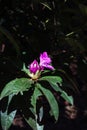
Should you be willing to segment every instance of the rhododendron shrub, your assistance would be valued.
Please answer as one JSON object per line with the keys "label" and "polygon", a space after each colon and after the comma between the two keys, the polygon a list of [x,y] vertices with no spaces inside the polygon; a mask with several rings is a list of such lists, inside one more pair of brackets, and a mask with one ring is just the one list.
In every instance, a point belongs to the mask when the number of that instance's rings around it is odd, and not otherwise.
{"label": "rhododendron shrub", "polygon": [[[35,59],[27,68],[24,63],[22,71],[24,71],[27,75],[27,79],[26,77],[18,78],[15,79],[6,84],[6,85],[2,91],[0,97],[1,100],[6,97],[8,97],[8,101],[6,110],[5,112],[1,111],[1,123],[3,130],[8,130],[11,125],[16,114],[17,110],[14,110],[10,112],[12,113],[8,113],[8,110],[10,102],[12,102],[12,98],[15,96],[19,95],[23,96],[27,98],[26,91],[29,92],[31,88],[32,91],[33,89],[32,93],[28,94],[30,95],[29,103],[28,101],[27,104],[30,104],[28,109],[30,110],[33,116],[29,115],[28,119],[25,115],[24,116],[24,117],[27,122],[32,128],[34,130],[43,130],[44,126],[43,122],[42,124],[41,122],[43,118],[43,113],[44,109],[42,104],[38,109],[39,109],[37,112],[37,102],[39,101],[40,97],[42,97],[44,96],[47,100],[49,104],[50,108],[50,116],[53,116],[57,122],[59,115],[59,109],[58,102],[52,91],[52,90],[53,89],[56,93],[60,93],[59,95],[71,104],[73,104],[73,100],[71,96],[68,96],[66,92],[61,89],[62,82],[63,82],[61,77],[57,75],[49,75],[48,74],[47,70],[48,70],[53,73],[55,69],[56,72],[56,70],[52,65],[52,61],[47,52],[44,52],[40,54],[39,61],[38,61]],[[21,107],[22,115],[23,113],[22,109]],[[48,84],[44,84],[47,82],[48,82]],[[51,90],[50,88],[52,87],[53,88]],[[26,107],[26,102],[25,105],[24,107]],[[45,72],[45,76],[44,74]],[[47,72],[47,76],[46,74]],[[42,99],[41,101],[43,101]]]}

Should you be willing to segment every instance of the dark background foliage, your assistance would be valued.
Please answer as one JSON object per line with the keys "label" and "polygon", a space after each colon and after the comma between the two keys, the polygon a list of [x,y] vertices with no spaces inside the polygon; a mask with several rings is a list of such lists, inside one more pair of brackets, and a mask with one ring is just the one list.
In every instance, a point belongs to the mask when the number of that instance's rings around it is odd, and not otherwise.
{"label": "dark background foliage", "polygon": [[[54,67],[58,69],[58,72],[62,77],[64,81],[63,86],[74,88],[76,92],[81,91],[83,95],[87,93],[87,0],[0,0],[0,90],[3,90],[2,89],[7,82],[16,77],[20,77],[24,75],[20,71],[24,61],[26,65],[30,64],[33,60],[34,59],[38,57],[41,52],[45,51],[49,52],[48,53],[51,57],[52,58]],[[87,104],[85,104],[86,109],[87,108]],[[84,96],[85,100],[87,97]]]}
{"label": "dark background foliage", "polygon": [[[53,63],[55,67],[59,67],[65,69],[65,68],[69,68],[70,63],[73,61],[77,60],[78,67],[79,73],[81,76],[81,78],[86,79],[86,75],[87,55],[86,47],[87,49],[87,43],[86,45],[87,39],[86,35],[87,31],[87,4],[86,0],[81,1],[79,0],[44,0],[46,1],[40,0],[14,0],[10,0],[4,1],[6,0],[1,0],[0,3],[0,60],[1,72],[0,74],[3,79],[4,72],[6,68],[6,74],[8,70],[9,72],[14,73],[12,69],[10,68],[19,69],[22,67],[22,63],[25,62],[28,64],[35,58],[37,58],[41,52],[46,51],[50,54],[53,59]],[[9,73],[8,76],[9,78]]]}

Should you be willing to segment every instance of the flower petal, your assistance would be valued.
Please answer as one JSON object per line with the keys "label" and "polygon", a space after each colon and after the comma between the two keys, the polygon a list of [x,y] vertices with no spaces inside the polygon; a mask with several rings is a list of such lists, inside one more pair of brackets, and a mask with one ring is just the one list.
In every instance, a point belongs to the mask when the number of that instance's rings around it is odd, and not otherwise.
{"label": "flower petal", "polygon": [[47,68],[51,70],[54,70],[54,67],[51,65],[47,64],[43,64],[43,67]]}
{"label": "flower petal", "polygon": [[37,61],[35,59],[30,65],[29,67],[30,71],[30,72],[35,74],[40,68],[40,67]]}
{"label": "flower petal", "polygon": [[50,64],[51,63],[51,59],[48,55],[47,52],[42,52],[44,53],[40,54],[40,65],[44,64],[47,63],[45,64]]}
{"label": "flower petal", "polygon": [[42,52],[44,53],[40,54],[40,66],[44,68],[44,67],[49,69],[54,70],[54,68],[51,64],[51,62],[52,62],[50,57],[48,56],[47,52]]}

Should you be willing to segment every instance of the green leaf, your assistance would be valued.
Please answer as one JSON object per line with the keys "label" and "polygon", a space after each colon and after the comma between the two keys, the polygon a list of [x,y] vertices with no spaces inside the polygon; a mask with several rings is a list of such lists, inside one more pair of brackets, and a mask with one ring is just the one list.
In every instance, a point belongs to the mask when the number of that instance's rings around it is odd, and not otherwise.
{"label": "green leaf", "polygon": [[36,123],[36,121],[30,117],[28,120],[26,119],[27,122],[33,130],[37,130]]}
{"label": "green leaf", "polygon": [[8,107],[14,95],[12,94],[8,96],[8,102],[7,107]]}
{"label": "green leaf", "polygon": [[20,92],[22,95],[23,93],[23,91],[28,91],[31,86],[32,88],[32,85],[30,85],[34,82],[33,81],[27,78],[20,78],[18,79],[19,78],[15,79],[6,84],[6,85],[2,91],[0,96],[0,100],[1,99],[12,94],[15,95],[16,95]]}
{"label": "green leaf", "polygon": [[61,96],[67,101],[71,104],[73,105],[73,97],[72,96],[68,96],[66,92],[64,91],[62,91]]}
{"label": "green leaf", "polygon": [[39,125],[34,119],[30,117],[28,120],[26,118],[27,123],[30,125],[33,130],[43,130],[44,126],[43,125]]}
{"label": "green leaf", "polygon": [[42,94],[38,88],[37,89],[37,84],[34,91],[34,92],[31,98],[31,103],[34,109],[35,114],[36,112],[36,104],[38,97],[42,95]]}
{"label": "green leaf", "polygon": [[45,76],[39,79],[40,80],[44,80],[50,82],[48,83],[52,82],[55,83],[59,83],[61,86],[62,81],[61,77],[57,76]]}
{"label": "green leaf", "polygon": [[58,85],[59,84],[57,84],[53,82],[49,82],[52,87],[55,91],[60,92],[62,97],[71,104],[73,104],[73,100],[72,96],[68,96],[66,92],[61,89]]}
{"label": "green leaf", "polygon": [[72,96],[68,96],[66,92],[61,89],[58,85],[58,84],[51,82],[50,83],[50,84],[53,88],[54,90],[60,92],[62,97],[71,104],[73,104],[73,100]]}
{"label": "green leaf", "polygon": [[25,72],[28,76],[30,74],[29,69],[26,68],[25,63],[23,63],[23,67],[21,71]]}
{"label": "green leaf", "polygon": [[58,104],[54,96],[51,91],[45,88],[38,83],[37,84],[38,88],[41,90],[47,99],[49,103],[51,109],[51,113],[52,112],[55,119],[56,120],[58,120],[59,112]]}
{"label": "green leaf", "polygon": [[62,90],[58,85],[58,84],[53,82],[49,82],[49,83],[54,90],[58,92],[58,91],[61,92],[62,92]]}
{"label": "green leaf", "polygon": [[55,82],[50,82],[50,84],[53,88],[54,90],[60,92],[62,97],[71,104],[73,105],[73,100],[72,96],[68,96],[66,92],[61,89],[58,85],[59,84],[53,83]]}
{"label": "green leaf", "polygon": [[62,81],[61,77],[57,76],[46,76],[39,79],[40,80],[41,80],[49,82],[49,83],[55,91],[60,91],[61,92],[62,91],[60,87],[58,86],[58,82],[61,86]]}
{"label": "green leaf", "polygon": [[12,123],[16,113],[16,109],[15,111],[13,111],[8,115],[6,110],[3,114],[3,112],[0,112],[1,114],[1,123],[3,130],[8,130]]}
{"label": "green leaf", "polygon": [[73,104],[73,98],[72,97],[67,95],[67,93],[62,90],[58,85],[57,83],[59,83],[61,86],[62,80],[59,76],[46,76],[41,78],[40,79],[40,80],[44,80],[48,81],[51,86],[55,91],[60,92],[62,97],[71,104]]}

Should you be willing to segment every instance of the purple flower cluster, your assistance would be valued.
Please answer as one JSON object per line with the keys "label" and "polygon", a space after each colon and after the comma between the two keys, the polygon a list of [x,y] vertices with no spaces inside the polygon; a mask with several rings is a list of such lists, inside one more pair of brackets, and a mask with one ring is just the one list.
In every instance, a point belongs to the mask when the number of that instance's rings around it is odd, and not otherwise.
{"label": "purple flower cluster", "polygon": [[37,60],[35,60],[30,64],[29,69],[31,73],[36,74],[36,72],[42,71],[46,68],[52,70],[54,70],[54,68],[51,64],[51,62],[52,62],[50,57],[48,56],[47,52],[42,52],[44,53],[40,54],[40,62],[39,64]]}

